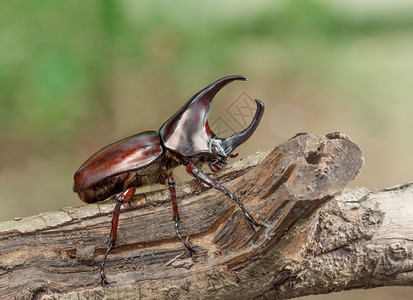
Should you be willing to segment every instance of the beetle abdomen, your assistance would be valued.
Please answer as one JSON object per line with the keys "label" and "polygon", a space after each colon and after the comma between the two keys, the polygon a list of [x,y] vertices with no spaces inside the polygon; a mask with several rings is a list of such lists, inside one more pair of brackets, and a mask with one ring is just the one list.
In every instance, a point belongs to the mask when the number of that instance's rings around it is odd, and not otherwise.
{"label": "beetle abdomen", "polygon": [[122,192],[124,185],[124,181],[128,174],[129,173],[123,173],[118,175],[106,178],[105,179],[90,187],[79,192],[78,193],[79,198],[83,201],[87,203],[93,203],[101,201],[115,194]]}

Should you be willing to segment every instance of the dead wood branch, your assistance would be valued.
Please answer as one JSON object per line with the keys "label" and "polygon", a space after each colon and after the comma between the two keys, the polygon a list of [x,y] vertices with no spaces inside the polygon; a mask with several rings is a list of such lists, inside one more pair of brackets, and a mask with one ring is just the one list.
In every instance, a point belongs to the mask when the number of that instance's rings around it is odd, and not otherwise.
{"label": "dead wood branch", "polygon": [[343,190],[358,173],[363,163],[360,149],[344,135],[336,133],[325,137],[306,134],[298,135],[268,153],[257,154],[235,164],[217,176],[219,181],[236,194],[255,218],[264,225],[260,228],[252,228],[236,204],[218,192],[199,185],[195,180],[178,186],[181,221],[181,232],[195,248],[196,254],[190,257],[175,235],[168,189],[136,195],[131,207],[121,212],[117,247],[108,257],[106,270],[110,285],[104,288],[100,287],[99,264],[107,245],[111,213],[115,203],[110,201],[74,208],[68,208],[23,219],[0,223],[0,299],[82,299],[87,297],[114,299],[210,299],[253,299],[284,299],[292,297],[362,287],[389,285],[411,285],[413,280],[413,225],[411,221],[413,184],[375,191],[359,188]]}

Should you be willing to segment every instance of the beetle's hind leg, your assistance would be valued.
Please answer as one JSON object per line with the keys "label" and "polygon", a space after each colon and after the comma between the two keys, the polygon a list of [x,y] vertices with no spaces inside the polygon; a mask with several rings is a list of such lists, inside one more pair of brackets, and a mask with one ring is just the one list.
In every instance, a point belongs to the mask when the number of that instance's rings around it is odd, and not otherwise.
{"label": "beetle's hind leg", "polygon": [[175,231],[177,236],[189,251],[191,256],[195,251],[181,236],[179,232],[179,224],[178,226],[179,220],[179,215],[176,197],[175,188],[175,182],[174,178],[171,173],[169,176],[168,174],[168,184],[171,194],[173,208],[175,225]]}
{"label": "beetle's hind leg", "polygon": [[111,231],[109,237],[109,244],[107,249],[102,259],[100,272],[101,278],[101,285],[109,284],[106,278],[104,270],[106,259],[110,251],[115,245],[117,237],[117,231],[121,205],[126,202],[127,204],[136,191],[136,187],[132,187],[124,191],[116,196],[117,202],[114,211],[113,211]]}

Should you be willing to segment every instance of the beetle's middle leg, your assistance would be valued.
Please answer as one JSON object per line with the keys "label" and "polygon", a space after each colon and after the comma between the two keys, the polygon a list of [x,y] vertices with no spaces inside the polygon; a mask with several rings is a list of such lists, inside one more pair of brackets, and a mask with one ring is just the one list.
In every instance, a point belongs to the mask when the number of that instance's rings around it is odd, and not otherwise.
{"label": "beetle's middle leg", "polygon": [[179,232],[179,226],[178,228],[179,219],[179,215],[176,197],[175,186],[175,182],[174,178],[172,174],[168,175],[168,184],[171,194],[173,209],[175,224],[175,228],[176,234],[177,236],[189,251],[191,255],[196,251],[181,237],[181,236]]}
{"label": "beetle's middle leg", "polygon": [[102,259],[100,275],[101,275],[101,282],[102,286],[109,283],[106,278],[104,270],[105,262],[108,255],[110,251],[115,245],[117,237],[117,231],[121,205],[125,202],[127,203],[132,197],[136,191],[136,187],[132,187],[128,189],[117,195],[117,202],[115,208],[113,212],[111,231],[109,237],[109,244],[107,249]]}

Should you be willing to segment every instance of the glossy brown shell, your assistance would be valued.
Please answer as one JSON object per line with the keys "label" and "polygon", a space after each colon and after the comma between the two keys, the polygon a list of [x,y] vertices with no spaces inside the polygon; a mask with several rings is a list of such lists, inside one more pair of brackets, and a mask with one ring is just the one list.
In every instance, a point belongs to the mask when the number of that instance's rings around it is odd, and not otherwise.
{"label": "glossy brown shell", "polygon": [[136,171],[149,165],[164,153],[158,132],[154,131],[147,131],[132,136],[107,146],[102,149],[90,157],[76,172],[74,176],[74,183],[73,190],[77,193],[90,187],[109,177],[125,172]]}

